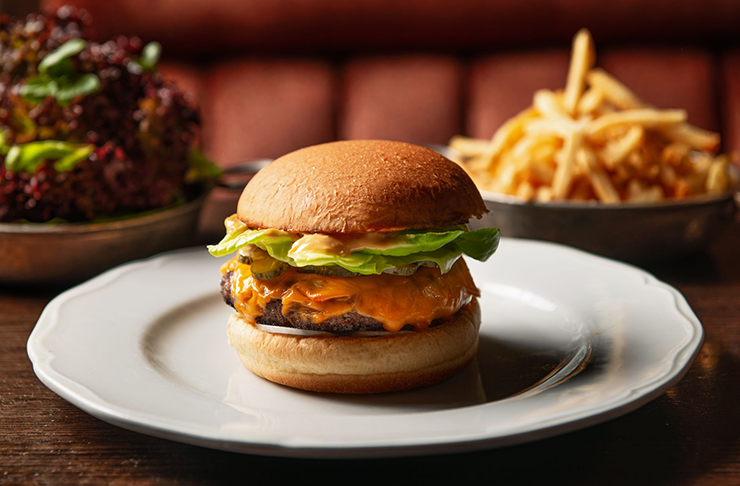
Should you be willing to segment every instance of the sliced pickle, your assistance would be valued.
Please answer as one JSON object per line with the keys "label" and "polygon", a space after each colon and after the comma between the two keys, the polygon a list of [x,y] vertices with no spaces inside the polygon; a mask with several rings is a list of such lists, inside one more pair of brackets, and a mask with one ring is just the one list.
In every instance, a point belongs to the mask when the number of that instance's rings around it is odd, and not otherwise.
{"label": "sliced pickle", "polygon": [[267,252],[256,247],[251,254],[251,260],[250,269],[253,276],[259,280],[270,280],[277,277],[292,268],[287,263],[277,260],[269,256]]}
{"label": "sliced pickle", "polygon": [[361,276],[363,274],[352,272],[336,265],[319,266],[307,265],[309,266],[300,267],[296,268],[299,273],[316,274],[327,276],[342,277],[352,277]]}

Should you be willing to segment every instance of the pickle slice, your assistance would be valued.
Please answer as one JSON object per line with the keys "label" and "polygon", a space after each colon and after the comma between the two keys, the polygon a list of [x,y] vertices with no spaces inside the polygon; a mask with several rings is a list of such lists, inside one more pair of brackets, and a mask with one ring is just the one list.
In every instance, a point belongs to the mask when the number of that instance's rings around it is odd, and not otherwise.
{"label": "pickle slice", "polygon": [[251,260],[250,269],[253,276],[259,280],[270,280],[279,276],[287,271],[291,268],[287,263],[277,260],[269,256],[267,252],[256,247],[251,253]]}

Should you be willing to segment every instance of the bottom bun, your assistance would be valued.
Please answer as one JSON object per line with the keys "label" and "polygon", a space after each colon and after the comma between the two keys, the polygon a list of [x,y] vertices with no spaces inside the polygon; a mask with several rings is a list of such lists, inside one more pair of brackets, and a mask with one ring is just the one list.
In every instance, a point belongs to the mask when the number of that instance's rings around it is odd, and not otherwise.
{"label": "bottom bun", "polygon": [[480,321],[480,309],[476,299],[445,321],[441,325],[424,331],[395,334],[379,337],[309,337],[263,332],[237,314],[232,314],[228,324],[229,343],[236,349],[240,359],[253,373],[273,382],[300,389],[321,392],[349,394],[364,394],[397,391],[435,384],[454,375],[472,361],[477,352]]}

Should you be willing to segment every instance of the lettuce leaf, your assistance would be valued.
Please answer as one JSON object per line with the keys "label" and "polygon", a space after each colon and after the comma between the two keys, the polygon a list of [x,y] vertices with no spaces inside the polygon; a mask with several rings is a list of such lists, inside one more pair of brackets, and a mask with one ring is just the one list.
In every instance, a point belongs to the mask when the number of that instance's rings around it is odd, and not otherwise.
{"label": "lettuce leaf", "polygon": [[12,172],[24,171],[33,174],[45,160],[55,160],[54,169],[58,172],[70,171],[80,162],[88,158],[94,149],[94,145],[82,144],[74,144],[67,142],[52,140],[43,140],[13,146],[9,148],[4,162],[6,169]]}
{"label": "lettuce leaf", "polygon": [[249,230],[243,225],[243,227],[229,233],[216,245],[211,245],[207,247],[211,254],[217,257],[226,256],[248,245],[253,244],[266,251],[274,258],[288,263],[295,266],[295,264],[288,255],[288,252],[292,246],[296,238],[289,233],[278,230],[271,229],[263,230]]}
{"label": "lettuce leaf", "polygon": [[412,234],[407,234],[398,236],[398,243],[392,247],[380,250],[372,249],[359,250],[357,253],[392,256],[404,256],[422,252],[431,252],[440,248],[454,240],[463,234],[465,230],[457,230],[440,233],[435,232]]}
{"label": "lettuce leaf", "polygon": [[301,236],[273,229],[263,230],[250,230],[235,217],[227,218],[226,225],[228,233],[220,243],[207,247],[213,256],[225,256],[251,243],[266,251],[274,258],[296,267],[337,265],[349,271],[365,275],[380,274],[386,269],[426,261],[434,261],[445,274],[463,254],[484,262],[496,251],[499,241],[499,230],[495,228],[488,228],[471,232],[457,228],[445,231],[418,232],[398,235],[394,245],[381,249],[365,249],[344,255],[316,250],[307,250],[295,251]]}
{"label": "lettuce leaf", "polygon": [[479,230],[463,233],[453,241],[453,245],[460,249],[464,254],[476,260],[483,261],[487,261],[497,249],[500,241],[500,233],[498,228],[485,228]]}
{"label": "lettuce leaf", "polygon": [[422,261],[432,261],[436,263],[443,273],[447,272],[463,253],[458,249],[450,246],[447,246],[428,252],[419,252],[402,256],[384,255],[356,252],[346,256],[340,255],[324,254],[316,252],[306,252],[293,255],[294,266],[322,266],[337,265],[349,271],[365,275],[380,274],[386,269],[410,264]]}

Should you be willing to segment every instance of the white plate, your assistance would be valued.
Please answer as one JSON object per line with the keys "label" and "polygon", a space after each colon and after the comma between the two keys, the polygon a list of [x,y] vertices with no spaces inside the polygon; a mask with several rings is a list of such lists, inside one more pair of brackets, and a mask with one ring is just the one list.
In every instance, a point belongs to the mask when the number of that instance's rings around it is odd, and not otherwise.
{"label": "white plate", "polygon": [[468,262],[482,294],[481,347],[476,361],[456,377],[431,388],[373,396],[335,396],[298,391],[264,381],[247,371],[227,343],[226,322],[231,310],[220,300],[218,267],[225,260],[212,258],[203,248],[180,251],[121,266],[58,296],[45,308],[27,346],[37,376],[51,389],[81,409],[112,424],[148,434],[209,447],[261,454],[302,457],[361,457],[457,451],[498,446],[533,440],[585,427],[624,414],[658,396],[682,377],[701,346],[702,327],[683,297],[676,290],[639,269],[561,246],[524,240],[504,239],[498,252],[488,263]]}

